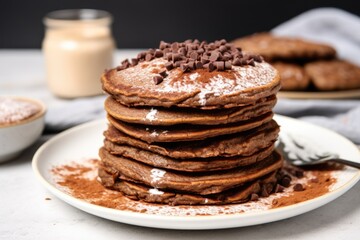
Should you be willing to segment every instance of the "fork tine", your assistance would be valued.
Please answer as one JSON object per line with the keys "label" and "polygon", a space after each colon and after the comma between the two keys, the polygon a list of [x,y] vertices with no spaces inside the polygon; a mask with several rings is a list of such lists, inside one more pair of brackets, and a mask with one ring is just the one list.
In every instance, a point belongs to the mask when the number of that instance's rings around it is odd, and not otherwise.
{"label": "fork tine", "polygon": [[304,146],[300,144],[292,138],[291,139],[295,146],[301,149],[304,149]]}

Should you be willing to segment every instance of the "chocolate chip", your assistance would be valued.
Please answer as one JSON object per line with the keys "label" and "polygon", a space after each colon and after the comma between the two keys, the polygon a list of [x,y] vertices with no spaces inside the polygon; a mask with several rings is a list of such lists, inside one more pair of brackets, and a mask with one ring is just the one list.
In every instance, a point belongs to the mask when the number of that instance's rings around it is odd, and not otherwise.
{"label": "chocolate chip", "polygon": [[180,67],[183,62],[182,61],[178,61],[174,63],[174,67]]}
{"label": "chocolate chip", "polygon": [[317,178],[314,178],[310,179],[310,182],[314,183],[318,183],[319,181],[319,179]]}
{"label": "chocolate chip", "polygon": [[127,59],[124,60],[120,63],[123,65],[129,63],[129,60]]}
{"label": "chocolate chip", "polygon": [[214,64],[217,70],[222,71],[225,69],[225,63],[222,61],[215,61]]}
{"label": "chocolate chip", "polygon": [[201,62],[203,65],[209,63],[210,61],[207,56],[204,56],[201,58]]}
{"label": "chocolate chip", "polygon": [[137,58],[133,58],[132,60],[131,58],[131,66],[134,66],[138,64],[139,60]]}
{"label": "chocolate chip", "polygon": [[298,170],[295,171],[295,175],[297,178],[301,178],[304,177],[304,171]]}
{"label": "chocolate chip", "polygon": [[232,69],[232,65],[230,61],[226,61],[225,64],[225,70],[231,70]]}
{"label": "chocolate chip", "polygon": [[284,191],[284,187],[279,184],[276,184],[274,191],[275,193],[282,192]]}
{"label": "chocolate chip", "polygon": [[172,68],[173,70],[173,66],[174,67],[172,62],[168,62],[166,64],[165,62],[165,67],[169,72]]}
{"label": "chocolate chip", "polygon": [[233,45],[229,43],[226,43],[225,45],[229,51],[229,48],[230,50]]}
{"label": "chocolate chip", "polygon": [[179,46],[178,42],[175,42],[171,44],[171,48],[173,53],[176,53],[178,50]]}
{"label": "chocolate chip", "polygon": [[272,183],[268,183],[266,184],[265,185],[266,189],[269,194],[273,191],[274,185]]}
{"label": "chocolate chip", "polygon": [[224,39],[222,39],[219,41],[221,45],[223,45],[227,43],[228,42]]}
{"label": "chocolate chip", "polygon": [[227,49],[227,47],[222,45],[222,46],[219,47],[219,51],[222,53],[224,53]]}
{"label": "chocolate chip", "polygon": [[206,51],[202,48],[199,48],[197,51],[198,54],[202,54]]}
{"label": "chocolate chip", "polygon": [[137,56],[138,60],[139,59],[145,58],[146,52],[140,52]]}
{"label": "chocolate chip", "polygon": [[231,60],[232,56],[231,58],[231,55],[230,55],[225,52],[225,53],[222,57],[221,59],[222,61],[226,61]]}
{"label": "chocolate chip", "polygon": [[189,60],[188,65],[190,71],[195,69],[196,68],[195,65],[195,61],[190,61]]}
{"label": "chocolate chip", "polygon": [[172,56],[172,61],[175,62],[181,60],[182,60],[182,55],[178,53],[173,53]]}
{"label": "chocolate chip", "polygon": [[248,65],[255,66],[255,63],[254,59],[249,59],[247,62]]}
{"label": "chocolate chip", "polygon": [[304,191],[305,190],[302,184],[296,183],[298,184],[295,184],[294,188],[293,186],[294,191]]}
{"label": "chocolate chip", "polygon": [[196,61],[195,63],[196,69],[200,69],[203,68],[203,64],[199,61]]}
{"label": "chocolate chip", "polygon": [[115,70],[120,71],[125,69],[127,68],[123,65],[121,65],[115,68],[117,69]]}
{"label": "chocolate chip", "polygon": [[194,51],[190,53],[190,58],[194,60],[197,60],[198,56],[198,53]]}
{"label": "chocolate chip", "polygon": [[255,193],[252,193],[250,197],[251,202],[252,201],[255,201],[259,199],[259,195]]}
{"label": "chocolate chip", "polygon": [[161,75],[157,75],[153,77],[153,80],[156,85],[160,84],[163,80],[163,77],[159,76]]}
{"label": "chocolate chip", "polygon": [[208,64],[208,68],[210,72],[214,71],[216,68],[214,64],[212,63],[214,62],[209,62]]}
{"label": "chocolate chip", "polygon": [[186,72],[189,68],[188,64],[184,63],[180,64],[180,69],[182,72]]}
{"label": "chocolate chip", "polygon": [[289,187],[291,182],[291,177],[287,175],[286,175],[281,179],[280,184],[285,187]]}
{"label": "chocolate chip", "polygon": [[263,60],[263,58],[259,55],[254,55],[253,58],[256,62],[262,62]]}
{"label": "chocolate chip", "polygon": [[248,64],[248,60],[244,59],[241,59],[240,62],[241,62],[240,66],[243,66]]}
{"label": "chocolate chip", "polygon": [[187,52],[185,47],[182,47],[178,49],[178,53],[182,55],[186,55]]}
{"label": "chocolate chip", "polygon": [[171,51],[169,48],[165,48],[163,51],[164,56],[168,55],[166,54],[168,53],[172,52]]}
{"label": "chocolate chip", "polygon": [[233,65],[237,66],[241,66],[241,60],[239,58],[235,58],[232,62]]}
{"label": "chocolate chip", "polygon": [[153,55],[151,53],[147,53],[145,57],[146,62],[147,61],[151,61],[153,59]]}
{"label": "chocolate chip", "polygon": [[147,51],[147,53],[149,53],[153,55],[155,53],[155,49],[151,48],[150,47]]}
{"label": "chocolate chip", "polygon": [[165,41],[160,41],[159,49],[163,50],[168,47],[168,43],[164,42]]}
{"label": "chocolate chip", "polygon": [[269,191],[268,193],[267,189],[265,185],[263,185],[262,184],[261,189],[260,195],[263,197],[268,197],[269,195]]}
{"label": "chocolate chip", "polygon": [[130,67],[130,63],[128,59],[126,59],[122,61],[121,64],[117,69],[118,70],[123,70],[129,67]]}
{"label": "chocolate chip", "polygon": [[163,52],[160,50],[156,50],[154,54],[155,59],[156,58],[159,58],[163,56]]}
{"label": "chocolate chip", "polygon": [[169,52],[170,53],[166,53],[165,58],[169,61],[171,61],[173,57],[173,53]]}
{"label": "chocolate chip", "polygon": [[167,74],[166,70],[159,72],[160,76],[164,78],[167,77],[168,74]]}
{"label": "chocolate chip", "polygon": [[210,61],[214,61],[218,60],[218,59],[220,55],[220,53],[216,51],[212,52],[209,59]]}

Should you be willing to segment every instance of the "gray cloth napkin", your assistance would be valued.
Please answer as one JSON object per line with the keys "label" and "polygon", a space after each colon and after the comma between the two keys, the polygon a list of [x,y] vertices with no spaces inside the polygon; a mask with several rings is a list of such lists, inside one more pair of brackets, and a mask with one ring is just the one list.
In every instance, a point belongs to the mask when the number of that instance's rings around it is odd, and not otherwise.
{"label": "gray cloth napkin", "polygon": [[[280,25],[271,31],[275,34],[280,35],[295,36],[328,43],[336,47],[340,57],[351,61],[360,65],[360,21],[359,17],[338,9],[328,8],[321,8],[308,11]],[[329,128],[342,134],[356,143],[360,144],[360,100],[302,100],[280,99],[279,100],[274,112],[281,114],[297,118]],[[106,96],[98,96],[98,97],[69,100],[49,109],[46,119],[47,130],[59,131],[90,120],[105,117],[105,112],[103,109],[103,102]]]}
{"label": "gray cloth napkin", "polygon": [[296,118],[322,126],[333,130],[347,137],[355,143],[360,144],[360,100],[307,100],[285,99],[279,99],[274,111],[279,114],[285,115]]}
{"label": "gray cloth napkin", "polygon": [[62,100],[61,103],[48,109],[45,119],[46,126],[46,130],[53,132],[64,130],[66,129],[85,122],[100,118],[105,118],[106,114],[104,109],[104,105],[105,95],[100,96],[85,98],[80,98],[72,100]]}

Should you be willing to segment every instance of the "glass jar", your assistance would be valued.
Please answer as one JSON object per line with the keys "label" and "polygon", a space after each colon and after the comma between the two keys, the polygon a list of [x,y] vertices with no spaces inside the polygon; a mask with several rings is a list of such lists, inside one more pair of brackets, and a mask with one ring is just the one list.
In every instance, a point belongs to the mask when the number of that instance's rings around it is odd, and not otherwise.
{"label": "glass jar", "polygon": [[110,26],[112,22],[112,17],[110,13],[101,10],[81,9],[72,9],[70,10],[62,10],[51,12],[45,16],[44,23],[46,28],[45,35],[42,46],[45,58],[47,73],[47,80],[50,91],[58,97],[69,98],[82,97],[96,95],[102,93],[100,78],[105,69],[112,67],[113,61],[113,53],[115,48],[115,44],[112,36]]}

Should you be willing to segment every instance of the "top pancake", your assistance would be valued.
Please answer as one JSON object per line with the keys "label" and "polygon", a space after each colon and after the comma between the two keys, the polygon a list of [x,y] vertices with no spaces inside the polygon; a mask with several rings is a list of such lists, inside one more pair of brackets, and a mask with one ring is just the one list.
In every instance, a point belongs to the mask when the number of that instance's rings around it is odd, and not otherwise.
{"label": "top pancake", "polygon": [[104,90],[110,94],[119,102],[128,106],[156,106],[169,107],[173,106],[184,107],[191,107],[205,109],[227,108],[246,105],[254,102],[259,99],[275,94],[280,89],[280,80],[277,71],[269,64],[265,62],[255,62],[253,66],[249,65],[241,66],[232,66],[231,70],[210,72],[205,69],[198,69],[188,72],[183,72],[178,68],[174,68],[167,72],[167,75],[160,84],[155,84],[153,78],[159,75],[159,73],[166,70],[165,65],[168,61],[163,58],[156,58],[150,61],[144,61],[134,66],[119,71],[115,68],[104,73],[102,77],[102,85]]}

